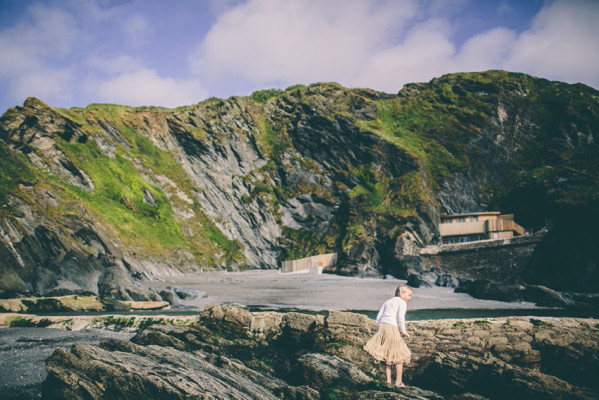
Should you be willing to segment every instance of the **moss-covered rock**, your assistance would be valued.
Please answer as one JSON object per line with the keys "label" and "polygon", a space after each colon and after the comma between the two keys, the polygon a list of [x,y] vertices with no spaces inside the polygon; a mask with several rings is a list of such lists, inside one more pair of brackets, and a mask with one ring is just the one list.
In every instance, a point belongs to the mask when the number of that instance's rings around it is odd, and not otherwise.
{"label": "moss-covered rock", "polygon": [[57,109],[31,97],[22,106],[9,109],[0,119],[0,289],[12,293],[45,295],[93,293],[129,301],[160,300],[157,295],[140,287],[135,281],[155,274],[191,272],[207,269],[277,268],[280,261],[337,251],[339,263],[331,271],[350,275],[403,277],[418,249],[438,240],[439,214],[497,209],[514,215],[525,228],[537,228],[552,219],[553,228],[529,267],[528,283],[553,287],[564,281],[568,289],[598,290],[599,286],[599,257],[593,246],[597,239],[599,188],[599,108],[597,91],[581,84],[571,85],[503,71],[444,75],[427,83],[408,84],[396,95],[326,83],[255,92],[252,96],[215,99],[175,109],[96,104],[83,108]]}

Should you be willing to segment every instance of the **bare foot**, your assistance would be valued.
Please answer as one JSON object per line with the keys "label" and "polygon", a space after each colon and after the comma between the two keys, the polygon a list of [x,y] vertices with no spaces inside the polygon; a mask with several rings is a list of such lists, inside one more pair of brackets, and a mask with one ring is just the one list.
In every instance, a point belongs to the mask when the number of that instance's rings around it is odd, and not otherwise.
{"label": "bare foot", "polygon": [[402,388],[408,387],[402,382],[396,382],[395,385],[395,387]]}

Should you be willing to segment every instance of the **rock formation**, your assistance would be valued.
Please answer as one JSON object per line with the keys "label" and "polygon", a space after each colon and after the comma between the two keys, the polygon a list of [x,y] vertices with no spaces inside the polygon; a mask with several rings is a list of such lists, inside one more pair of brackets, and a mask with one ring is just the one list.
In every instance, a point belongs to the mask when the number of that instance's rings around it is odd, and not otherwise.
{"label": "rock formation", "polygon": [[277,268],[280,261],[336,251],[340,260],[332,272],[351,275],[408,277],[421,247],[438,242],[439,214],[497,209],[514,213],[522,226],[537,228],[552,220],[552,229],[519,278],[533,284],[578,291],[599,291],[597,242],[599,163],[597,91],[583,85],[571,85],[500,71],[479,73],[447,75],[427,83],[406,85],[396,96],[365,89],[349,89],[330,83],[259,92],[247,97],[210,99],[195,105],[171,109],[94,104],[84,108],[58,109],[30,97],[22,107],[10,108],[0,119],[0,296],[8,297],[20,294],[46,295],[93,294],[125,300],[160,300],[160,295],[142,288],[136,281],[157,275],[177,274],[205,269]]}
{"label": "rock formation", "polygon": [[361,348],[375,330],[375,323],[363,315],[333,311],[321,316],[294,312],[284,314],[271,312],[251,313],[244,309],[211,304],[193,326],[183,327],[154,325],[140,332],[129,341],[111,340],[102,343],[99,347],[75,344],[69,352],[58,348],[47,361],[48,376],[43,385],[43,399],[96,399],[119,398],[176,399],[194,398],[243,399],[463,399],[594,399],[599,393],[596,377],[599,370],[599,328],[596,320],[547,318],[519,318],[468,320],[445,320],[409,322],[408,329],[412,335],[409,345],[413,353],[413,362],[405,368],[406,390],[385,386],[382,368],[373,363]]}

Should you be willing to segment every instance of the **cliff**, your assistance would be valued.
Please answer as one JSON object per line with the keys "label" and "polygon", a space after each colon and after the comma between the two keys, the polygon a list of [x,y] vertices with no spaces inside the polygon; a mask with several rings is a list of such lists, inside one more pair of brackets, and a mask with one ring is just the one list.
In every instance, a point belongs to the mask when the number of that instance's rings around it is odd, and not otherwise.
{"label": "cliff", "polygon": [[239,399],[244,398],[277,399],[528,399],[594,399],[599,393],[596,377],[599,370],[599,331],[596,320],[560,318],[518,318],[471,320],[446,320],[409,322],[407,327],[412,336],[408,342],[413,354],[412,362],[405,367],[404,378],[409,388],[397,389],[386,386],[382,367],[373,363],[361,347],[375,331],[375,323],[363,315],[333,311],[320,315],[269,312],[251,313],[244,309],[212,305],[190,326],[154,325],[140,332],[129,341],[112,339],[97,346],[74,344],[69,351],[58,349],[46,361],[48,376],[42,386],[43,398],[95,399],[116,398],[180,399],[191,398]]}
{"label": "cliff", "polygon": [[494,209],[514,213],[520,225],[537,228],[551,221],[552,228],[521,275],[527,282],[580,291],[599,290],[597,239],[599,184],[599,150],[595,137],[599,129],[598,91],[583,85],[570,85],[502,71],[447,75],[426,83],[406,85],[396,96],[365,89],[347,89],[331,83],[256,92],[252,96],[215,99],[175,109],[94,104],[85,108],[57,109],[32,98],[0,117],[0,288],[6,297],[17,294],[55,295],[94,294],[128,300],[160,300],[159,296],[140,287],[135,281],[157,274],[177,274],[204,269],[277,268],[280,261],[333,252],[340,254],[334,272],[353,275],[407,277],[419,248],[437,243],[439,214]]}

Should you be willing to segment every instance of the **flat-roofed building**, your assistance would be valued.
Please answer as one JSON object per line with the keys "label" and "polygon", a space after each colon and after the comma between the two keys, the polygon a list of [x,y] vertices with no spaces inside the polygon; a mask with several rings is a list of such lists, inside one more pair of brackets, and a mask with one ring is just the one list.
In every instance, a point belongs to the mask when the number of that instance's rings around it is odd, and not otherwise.
{"label": "flat-roofed building", "polygon": [[482,240],[507,238],[525,234],[524,228],[517,224],[514,220],[513,214],[502,215],[497,211],[488,211],[490,212],[469,213],[446,215],[442,215],[439,230],[443,244],[463,243]]}

